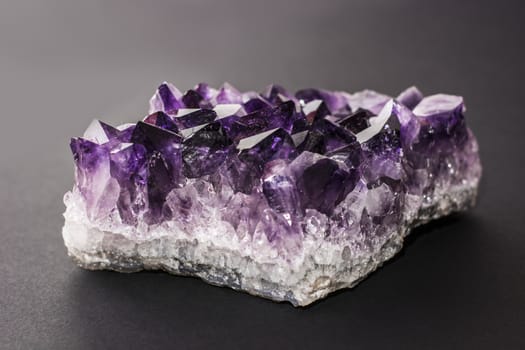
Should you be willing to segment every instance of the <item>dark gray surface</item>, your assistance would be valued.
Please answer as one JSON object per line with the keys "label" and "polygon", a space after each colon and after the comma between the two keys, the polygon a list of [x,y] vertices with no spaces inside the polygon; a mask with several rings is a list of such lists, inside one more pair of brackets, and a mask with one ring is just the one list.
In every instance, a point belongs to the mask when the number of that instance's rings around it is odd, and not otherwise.
{"label": "dark gray surface", "polygon": [[[12,1],[0,2],[0,203],[0,348],[43,349],[124,348],[169,346],[175,348],[385,348],[461,348],[524,349],[525,319],[524,146],[524,94],[523,1],[500,1],[488,4],[478,1],[285,1],[258,1],[250,4],[240,1]],[[243,89],[259,89],[274,81],[293,89],[310,86],[350,90],[370,88],[393,94],[414,83],[426,93],[447,92],[465,96],[468,108],[467,118],[481,144],[484,175],[478,207],[468,214],[419,230],[400,257],[351,291],[341,292],[306,309],[296,309],[186,278],[157,273],[124,274],[82,271],[68,259],[61,237],[62,194],[72,186],[73,168],[67,138],[81,134],[94,116],[115,123],[138,120],[146,112],[147,101],[158,83],[166,78],[185,90],[203,79],[217,85],[226,80]]]}

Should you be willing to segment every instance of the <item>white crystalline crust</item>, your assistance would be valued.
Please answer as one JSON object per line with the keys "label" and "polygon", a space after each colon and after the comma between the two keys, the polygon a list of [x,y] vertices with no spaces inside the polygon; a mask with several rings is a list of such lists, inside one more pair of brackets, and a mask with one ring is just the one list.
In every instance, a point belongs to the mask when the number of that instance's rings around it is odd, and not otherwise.
{"label": "white crystalline crust", "polygon": [[[135,230],[126,231],[123,226],[94,224],[87,218],[83,199],[75,189],[65,195],[66,210],[63,237],[70,256],[81,266],[88,269],[107,269],[126,272],[161,269],[174,274],[196,276],[214,285],[226,286],[277,301],[287,301],[296,306],[305,306],[339,289],[353,287],[366,276],[395,255],[402,247],[404,239],[413,227],[453,212],[466,210],[474,204],[476,198],[478,179],[436,190],[432,198],[426,198],[422,204],[410,206],[420,208],[417,212],[407,212],[402,224],[393,231],[374,237],[347,237],[344,241],[328,240],[324,237],[328,223],[322,219],[310,221],[305,227],[305,232],[294,254],[280,254],[264,235],[250,239],[239,237],[231,225],[222,219],[219,208],[211,215],[212,221],[208,221],[206,227],[192,227],[191,235],[168,222],[147,231]],[[349,196],[341,205],[353,206],[366,205],[369,210],[373,210],[373,203],[358,204]],[[407,196],[406,201],[419,202],[421,197]]]}

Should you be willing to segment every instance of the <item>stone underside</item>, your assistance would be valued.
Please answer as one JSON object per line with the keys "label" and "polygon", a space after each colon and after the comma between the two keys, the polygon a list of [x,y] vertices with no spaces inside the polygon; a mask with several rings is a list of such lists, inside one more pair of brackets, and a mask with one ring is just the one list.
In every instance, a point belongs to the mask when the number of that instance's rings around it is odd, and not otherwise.
{"label": "stone underside", "polygon": [[463,99],[457,96],[439,95],[424,97],[416,88],[409,88],[394,99],[369,90],[352,94],[309,89],[292,94],[277,86],[270,86],[262,93],[240,92],[227,83],[216,91],[202,83],[182,94],[169,83],[160,86],[150,103],[150,114],[137,124],[126,124],[115,128],[94,120],[82,138],[73,138],[71,144],[76,166],[76,184],[64,198],[66,207],[63,237],[70,256],[81,266],[88,269],[107,269],[124,272],[159,269],[175,274],[199,277],[212,284],[226,286],[278,301],[288,301],[297,306],[307,305],[338,289],[352,287],[401,249],[406,235],[416,226],[451,213],[466,210],[474,205],[481,171],[476,140],[465,123]]}

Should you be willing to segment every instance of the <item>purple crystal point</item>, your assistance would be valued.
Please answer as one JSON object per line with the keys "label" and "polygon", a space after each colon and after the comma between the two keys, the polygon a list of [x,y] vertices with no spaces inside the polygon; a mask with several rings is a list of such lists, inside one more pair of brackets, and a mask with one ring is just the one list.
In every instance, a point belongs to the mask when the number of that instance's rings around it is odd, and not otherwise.
{"label": "purple crystal point", "polygon": [[288,213],[295,216],[300,211],[300,207],[297,204],[299,200],[299,195],[292,175],[287,173],[287,167],[286,162],[278,161],[270,164],[266,168],[262,187],[263,193],[270,207],[278,213]]}
{"label": "purple crystal point", "polygon": [[386,103],[392,98],[388,96],[371,90],[362,90],[364,91],[357,92],[347,97],[349,106],[350,106],[352,111],[358,110],[359,108],[368,110],[375,114],[378,114]]}
{"label": "purple crystal point", "polygon": [[216,90],[211,88],[208,84],[204,83],[199,83],[194,87],[194,91],[198,93],[201,96],[207,101],[210,101],[211,99],[217,92]]}
{"label": "purple crystal point", "polygon": [[119,134],[119,130],[101,121],[95,119],[91,123],[86,130],[83,136],[84,139],[91,141],[98,144],[103,144],[107,142],[111,139],[117,137]]}
{"label": "purple crystal point", "polygon": [[173,85],[169,83],[165,82],[159,86],[155,94],[150,101],[150,114],[158,111],[162,111],[168,114],[175,114],[177,110],[184,107],[182,100],[182,95],[180,91]]}
{"label": "purple crystal point", "polygon": [[[481,170],[477,150],[477,142],[466,125],[464,115],[465,108],[462,97],[441,94],[427,97],[420,102],[413,111],[417,121],[410,130],[412,132],[411,137],[404,140],[406,150],[406,161],[409,166],[406,170],[410,176],[407,180],[411,192],[431,197],[442,187],[456,185],[464,183],[465,179],[479,179]],[[434,181],[429,181],[425,178],[430,178]]]}
{"label": "purple crystal point", "polygon": [[231,156],[227,166],[227,174],[231,185],[234,191],[250,194],[255,186],[259,183],[264,167],[266,163],[276,159],[290,160],[296,156],[296,149],[293,140],[287,132],[282,129],[273,129],[241,140],[236,147],[239,151],[238,155]]}
{"label": "purple crystal point", "polygon": [[399,94],[396,100],[404,105],[408,108],[412,110],[419,104],[423,98],[424,97],[417,87],[413,86],[408,88]]}
{"label": "purple crystal point", "polygon": [[169,155],[178,148],[178,146],[182,141],[182,137],[177,133],[143,122],[138,122],[133,132],[131,139],[132,143],[138,143],[144,145],[148,150],[152,152],[156,150]]}
{"label": "purple crystal point", "polygon": [[442,94],[438,94],[423,98],[414,110],[414,114],[421,117],[440,116],[442,115],[447,116],[457,111],[463,112],[465,110],[462,97],[458,96]]}
{"label": "purple crystal point", "polygon": [[239,157],[243,162],[262,169],[267,161],[278,159],[290,159],[295,157],[296,149],[293,140],[285,130],[278,128],[279,129],[270,130],[241,140],[237,146],[240,151]]}
{"label": "purple crystal point", "polygon": [[169,116],[163,112],[159,111],[152,114],[151,114],[144,119],[144,123],[145,123],[157,126],[163,129],[165,129],[173,132],[178,133],[179,130],[177,126],[170,116]]}
{"label": "purple crystal point", "polygon": [[109,152],[107,148],[85,139],[79,138],[72,138],[70,145],[74,157],[76,168],[76,183],[84,199],[87,213],[90,219],[97,220],[106,216],[112,210],[116,203],[118,195],[118,183],[110,176]]}
{"label": "purple crystal point", "polygon": [[182,156],[184,164],[184,174],[189,178],[195,178],[213,174],[225,160],[230,151],[231,141],[224,130],[219,123],[215,122],[208,125],[198,131],[190,138],[184,141],[183,146]]}
{"label": "purple crystal point", "polygon": [[349,130],[353,133],[356,134],[371,126],[370,125],[369,119],[374,116],[370,111],[363,109],[358,109],[358,110],[346,117],[339,120],[337,123],[345,128]]}
{"label": "purple crystal point", "polygon": [[357,140],[362,144],[373,138],[382,132],[387,125],[387,129],[389,122],[396,124],[397,118],[393,115],[394,109],[394,101],[390,100],[384,105],[377,116],[374,116],[369,119],[368,120],[369,127],[356,134]]}
{"label": "purple crystal point", "polygon": [[295,110],[295,104],[291,101],[282,104],[272,109],[262,109],[233,120],[229,126],[226,126],[230,136],[235,141],[255,135],[262,132],[277,128],[281,128],[289,133],[292,128],[294,120],[293,117]]}
{"label": "purple crystal point", "polygon": [[308,208],[315,209],[324,214],[331,215],[335,207],[352,191],[356,184],[358,177],[353,171],[349,172],[340,168],[337,162],[328,158],[324,158],[305,168],[303,173],[298,177],[297,182],[303,208]]}
{"label": "purple crystal point", "polygon": [[175,123],[177,124],[180,129],[184,129],[193,128],[199,126],[204,125],[213,121],[218,117],[215,111],[210,109],[199,109],[194,111],[187,114],[182,115],[179,113],[174,119]]}
{"label": "purple crystal point", "polygon": [[107,158],[108,152],[104,147],[100,147],[97,143],[81,138],[72,138],[70,142],[70,147],[73,154],[77,172],[76,175],[76,182],[80,189],[87,188],[87,183],[91,181],[89,174],[96,171],[104,161]]}
{"label": "purple crystal point", "polygon": [[272,104],[265,99],[261,97],[258,95],[254,96],[250,96],[247,101],[243,103],[244,108],[247,113],[252,113],[259,110],[264,109],[268,109],[272,107]]}
{"label": "purple crystal point", "polygon": [[325,154],[352,144],[356,142],[356,139],[354,135],[348,131],[332,122],[326,119],[319,119],[311,126],[310,130],[305,139],[299,146],[299,150],[313,152],[321,154]]}
{"label": "purple crystal point", "polygon": [[321,99],[317,99],[308,102],[303,106],[302,110],[305,116],[307,124],[312,124],[316,121],[324,119],[331,114],[326,105]]}
{"label": "purple crystal point", "polygon": [[147,152],[145,147],[139,144],[123,143],[118,147],[110,152],[111,168],[111,175],[119,181],[134,181],[136,180],[140,182],[143,177],[144,173],[143,171],[147,161]]}
{"label": "purple crystal point", "polygon": [[428,151],[433,152],[433,151],[445,153],[454,152],[454,148],[450,147],[451,142],[458,147],[462,147],[467,140],[468,136],[467,129],[463,113],[465,109],[462,98],[458,96],[446,95],[441,94],[427,97],[420,102],[413,111],[420,121],[420,143],[419,147],[426,147]]}
{"label": "purple crystal point", "polygon": [[164,211],[164,204],[168,195],[172,189],[178,186],[177,180],[170,165],[166,163],[165,159],[160,152],[155,152],[148,158],[147,194],[149,209],[144,218],[147,224],[154,225],[171,218],[171,212]]}
{"label": "purple crystal point", "polygon": [[196,275],[214,284],[225,285],[277,300],[286,300],[296,305],[306,305],[340,288],[351,287],[397,252],[410,229],[430,220],[471,207],[474,203],[481,170],[476,139],[466,124],[464,103],[462,97],[442,94],[424,97],[416,87],[408,88],[395,98],[369,90],[352,93],[314,89],[303,89],[294,94],[277,85],[270,85],[262,92],[240,92],[227,82],[217,90],[204,83],[182,93],[170,83],[162,83],[150,101],[150,114],[141,121],[114,127],[97,120],[92,122],[82,137],[70,140],[75,163],[75,188],[65,196],[67,208],[63,236],[69,252],[82,266],[95,269],[105,268],[127,271],[161,268],[177,274]]}
{"label": "purple crystal point", "polygon": [[170,217],[170,213],[163,211],[165,199],[169,192],[174,188],[182,185],[184,181],[182,177],[181,136],[172,132],[143,122],[139,122],[136,127],[132,136],[131,141],[144,146],[148,153],[147,194],[149,209],[146,214],[144,219],[149,224],[156,224]]}
{"label": "purple crystal point", "polygon": [[120,142],[125,143],[129,143],[131,142],[131,138],[135,129],[136,125],[137,124],[131,123],[125,123],[127,124],[120,125],[117,127],[118,133],[116,137],[116,139]]}
{"label": "purple crystal point", "polygon": [[363,153],[363,163],[361,166],[361,174],[368,182],[377,181],[378,179],[386,177],[394,179],[399,179],[403,176],[402,172],[401,159],[402,154],[400,134],[400,123],[398,113],[397,104],[391,99],[384,107],[379,115],[370,119],[370,127],[357,134],[357,138],[361,144]]}
{"label": "purple crystal point", "polygon": [[281,86],[276,84],[268,85],[262,95],[263,98],[273,105],[280,104],[291,100],[295,100],[294,96],[291,94]]}
{"label": "purple crystal point", "polygon": [[240,92],[234,87],[230,84],[228,83],[224,83],[222,87],[219,90],[216,96],[215,97],[216,104],[238,104],[242,102],[242,96]]}
{"label": "purple crystal point", "polygon": [[145,208],[145,193],[147,193],[146,185],[148,177],[147,156],[147,152],[145,147],[139,144],[134,144],[128,143],[122,145],[110,153],[110,170],[111,176],[117,180],[120,186],[120,192],[117,205],[122,222],[126,224],[133,225],[137,224],[138,216]]}
{"label": "purple crystal point", "polygon": [[349,112],[350,110],[347,99],[344,93],[338,92],[330,92],[325,90],[313,89],[305,89],[298,91],[295,95],[297,99],[304,101],[304,104],[315,100],[319,100],[323,101],[330,112],[330,114],[344,114]]}
{"label": "purple crystal point", "polygon": [[210,108],[211,104],[205,99],[205,97],[195,90],[189,90],[183,95],[182,100],[183,103],[186,108]]}
{"label": "purple crystal point", "polygon": [[[169,185],[178,185],[183,182],[183,178],[181,177],[182,163],[181,151],[182,147],[182,137],[176,133],[142,122],[138,122],[131,138],[131,142],[143,145],[150,156],[150,169],[156,169],[163,173],[165,172],[169,175],[159,174],[162,179],[168,178]],[[156,170],[150,171],[150,178],[154,178]],[[157,187],[157,184],[152,185]]]}

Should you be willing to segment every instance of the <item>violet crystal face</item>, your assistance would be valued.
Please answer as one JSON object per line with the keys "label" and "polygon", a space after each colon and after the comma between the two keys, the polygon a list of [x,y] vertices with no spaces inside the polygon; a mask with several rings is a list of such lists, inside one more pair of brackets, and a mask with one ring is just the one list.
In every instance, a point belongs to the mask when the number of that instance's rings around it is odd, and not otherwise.
{"label": "violet crystal face", "polygon": [[271,85],[262,92],[241,92],[230,84],[214,89],[203,83],[183,93],[170,83],[163,83],[151,99],[149,114],[140,122],[114,127],[95,119],[81,137],[73,138],[70,144],[75,164],[75,187],[65,195],[66,208],[63,235],[69,254],[80,266],[90,269],[107,269],[130,272],[146,269],[160,269],[176,274],[196,276],[208,282],[295,305],[306,305],[336,290],[353,286],[400,250],[407,234],[416,226],[451,213],[466,210],[474,204],[481,172],[477,143],[465,120],[465,106],[462,97],[441,94],[424,97],[416,87],[410,87],[394,98],[369,90],[353,93],[304,88],[294,94],[277,85]]}

